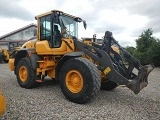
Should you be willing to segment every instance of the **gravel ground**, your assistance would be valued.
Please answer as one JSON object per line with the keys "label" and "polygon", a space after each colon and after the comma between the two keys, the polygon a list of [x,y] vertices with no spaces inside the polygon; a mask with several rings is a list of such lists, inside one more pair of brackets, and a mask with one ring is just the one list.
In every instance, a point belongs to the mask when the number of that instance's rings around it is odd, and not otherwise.
{"label": "gravel ground", "polygon": [[137,96],[132,91],[127,88],[118,87],[114,90],[109,92],[101,90],[99,94],[92,102],[85,104],[81,105],[70,102],[64,97],[58,84],[53,83],[53,81],[49,80],[45,80],[45,82],[39,87],[32,89],[25,89],[20,87],[17,82],[16,77],[13,72],[9,71],[7,64],[0,64],[0,89],[5,97],[7,102],[7,109],[4,115],[0,119],[5,120],[63,120],[105,120],[160,120],[160,68],[155,68],[149,76],[149,82],[148,86],[141,91]]}

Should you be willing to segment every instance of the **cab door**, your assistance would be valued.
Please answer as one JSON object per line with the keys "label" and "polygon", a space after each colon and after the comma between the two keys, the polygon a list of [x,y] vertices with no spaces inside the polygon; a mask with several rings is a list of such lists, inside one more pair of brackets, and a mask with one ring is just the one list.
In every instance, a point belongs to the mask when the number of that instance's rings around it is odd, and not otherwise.
{"label": "cab door", "polygon": [[66,42],[65,42],[63,37],[62,34],[62,25],[61,27],[59,16],[60,18],[60,14],[56,13],[58,12],[53,12],[51,16],[51,20],[52,22],[51,21],[52,34],[51,39],[52,37],[52,51],[53,55],[62,55],[66,53],[67,51],[67,47]]}
{"label": "cab door", "polygon": [[39,39],[41,40],[37,42],[36,45],[36,51],[38,54],[45,55],[62,55],[66,53],[67,53],[67,47],[66,42],[62,36],[61,31],[61,26],[59,22],[60,21],[59,18],[60,15],[56,14],[56,12],[55,12],[51,14],[46,16],[41,17],[39,21],[40,21],[40,25],[39,30],[40,28],[39,33],[40,31]]}

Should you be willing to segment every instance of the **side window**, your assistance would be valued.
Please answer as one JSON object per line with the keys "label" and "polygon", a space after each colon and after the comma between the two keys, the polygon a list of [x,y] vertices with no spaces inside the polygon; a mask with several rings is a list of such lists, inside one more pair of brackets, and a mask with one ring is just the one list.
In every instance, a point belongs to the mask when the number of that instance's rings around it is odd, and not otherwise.
{"label": "side window", "polygon": [[65,26],[67,28],[68,32],[69,35],[74,36],[75,36],[75,30],[74,32],[75,28],[74,24],[69,24]]}
{"label": "side window", "polygon": [[48,16],[42,17],[40,20],[40,31],[41,35],[40,33],[40,39],[42,40],[46,40],[50,41],[51,39],[51,24],[50,15]]}

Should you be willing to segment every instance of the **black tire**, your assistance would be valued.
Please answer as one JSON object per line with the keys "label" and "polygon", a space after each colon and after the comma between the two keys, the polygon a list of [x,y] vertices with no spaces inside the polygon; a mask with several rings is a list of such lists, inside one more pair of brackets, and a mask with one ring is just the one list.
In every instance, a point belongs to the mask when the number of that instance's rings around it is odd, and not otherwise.
{"label": "black tire", "polygon": [[101,90],[111,91],[111,90],[115,89],[118,85],[115,83],[111,81],[107,80],[106,81],[102,81],[101,84]]}
{"label": "black tire", "polygon": [[17,51],[16,50],[12,52],[11,57],[14,58],[16,57]]}
{"label": "black tire", "polygon": [[[63,93],[66,98],[72,102],[80,104],[83,104],[89,102],[98,94],[100,90],[101,82],[99,72],[97,68],[93,63],[86,59],[82,58],[74,58],[72,59],[71,59],[66,62],[65,62],[60,71],[59,78],[60,86]],[[83,78],[82,79],[81,83],[78,82],[78,85],[76,86],[78,90],[73,92],[68,86],[67,88],[67,84],[69,84],[69,82],[68,83],[65,81],[69,81],[72,83],[74,83],[74,81],[71,82],[72,77],[72,75],[73,75],[78,74],[79,76],[75,78],[81,79],[79,77]],[[82,88],[80,90],[77,86],[80,84],[82,84]],[[71,75],[71,78],[71,79],[67,79],[69,75]],[[72,73],[72,71],[74,71],[73,74]],[[71,71],[71,74],[70,73]],[[77,73],[74,73],[75,72]]]}
{"label": "black tire", "polygon": [[32,65],[29,58],[22,58],[18,63],[16,67],[16,72],[17,80],[19,84],[21,87],[29,89],[29,88],[33,88],[37,86],[37,84],[35,80],[36,80],[36,72],[32,67]]}
{"label": "black tire", "polygon": [[1,64],[3,60],[1,59],[3,59],[1,53],[0,54],[0,62]]}
{"label": "black tire", "polygon": [[[111,91],[115,89],[117,86],[118,88],[118,84],[107,79],[105,79],[101,81],[101,90]],[[119,72],[119,69],[116,67],[114,67],[117,72]]]}
{"label": "black tire", "polygon": [[9,60],[2,60],[6,63],[8,63]]}

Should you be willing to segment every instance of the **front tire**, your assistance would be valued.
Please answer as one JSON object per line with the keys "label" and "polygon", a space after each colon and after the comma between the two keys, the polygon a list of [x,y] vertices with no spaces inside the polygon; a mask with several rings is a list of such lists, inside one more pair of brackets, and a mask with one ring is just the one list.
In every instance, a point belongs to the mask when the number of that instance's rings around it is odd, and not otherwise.
{"label": "front tire", "polygon": [[83,58],[74,58],[72,59],[67,61],[62,67],[60,71],[60,76],[59,78],[60,82],[60,86],[63,93],[66,98],[72,102],[80,104],[82,104],[86,103],[90,101],[99,93],[101,84],[100,76],[98,70],[96,66],[88,60]]}
{"label": "front tire", "polygon": [[19,84],[21,87],[29,89],[30,88],[36,87],[37,84],[35,80],[36,80],[36,72],[32,67],[32,66],[31,62],[29,58],[22,58],[18,63],[16,67],[16,72],[17,80]]}

